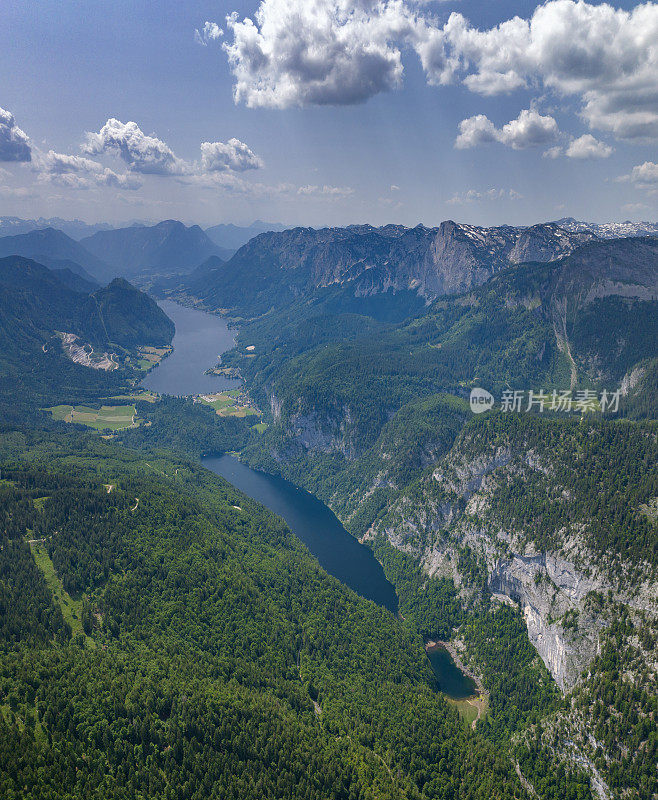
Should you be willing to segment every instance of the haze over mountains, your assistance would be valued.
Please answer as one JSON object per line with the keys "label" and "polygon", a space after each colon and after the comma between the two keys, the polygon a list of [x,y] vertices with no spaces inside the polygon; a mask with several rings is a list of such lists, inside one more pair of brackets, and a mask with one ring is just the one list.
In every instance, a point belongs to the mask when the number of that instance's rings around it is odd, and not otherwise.
{"label": "haze over mountains", "polygon": [[277,231],[282,231],[289,227],[278,223],[270,223],[257,220],[249,226],[238,226],[231,224],[219,224],[206,229],[206,233],[216,245],[222,248],[235,251],[245,244],[252,238],[264,232]]}
{"label": "haze over mountains", "polygon": [[6,236],[19,235],[46,228],[56,228],[77,241],[85,236],[89,236],[100,230],[109,230],[113,228],[111,224],[103,222],[92,224],[76,219],[72,220],[67,220],[57,217],[46,218],[42,217],[28,220],[12,216],[1,216],[0,221],[0,236]]}
{"label": "haze over mountains", "polygon": [[137,226],[107,231],[101,231],[81,240],[81,245],[87,250],[106,263],[112,273],[128,277],[144,273],[159,273],[173,271],[182,272],[189,271],[211,256],[221,254],[220,249],[209,238],[198,225],[187,227],[182,223],[171,219],[150,227]]}
{"label": "haze over mountains", "polygon": [[355,297],[367,297],[390,292],[410,292],[427,302],[443,294],[456,294],[483,283],[494,274],[509,265],[526,261],[550,261],[569,254],[580,245],[596,238],[591,232],[568,232],[551,222],[526,228],[503,227],[483,228],[446,221],[436,228],[427,228],[421,225],[411,229],[393,224],[378,229],[368,225],[324,229],[298,228],[278,233],[265,233],[253,239],[236,253],[228,263],[191,280],[188,291],[212,307],[228,309],[234,308],[265,312],[272,303],[281,304],[311,290],[335,286],[349,286]]}
{"label": "haze over mountains", "polygon": [[[589,240],[658,234],[658,223],[584,223],[570,218],[526,227],[503,226],[486,228],[446,221],[436,228],[357,225],[340,228],[286,228],[276,223],[255,222],[250,226],[218,225],[206,230],[170,219],[153,225],[136,224],[118,229],[101,223],[92,227],[78,221],[48,220],[26,221],[7,217],[0,219],[0,231],[24,231],[0,238],[0,256],[21,255],[56,269],[68,268],[90,282],[105,283],[116,275],[133,279],[193,273],[184,289],[214,307],[231,308],[243,303],[266,305],[275,295],[280,301],[310,289],[349,284],[356,296],[366,297],[388,292],[410,292],[425,302],[444,293],[460,292],[479,284],[507,265],[529,261],[549,261],[562,257]],[[31,228],[41,222],[57,223],[61,227]],[[94,231],[78,240],[64,231],[78,235]],[[221,302],[216,290],[221,286]]]}
{"label": "haze over mountains", "polygon": [[81,245],[62,232],[51,227],[22,234],[0,238],[0,257],[17,255],[34,260],[52,269],[66,267],[79,274],[87,280],[97,280],[108,271],[107,265]]}

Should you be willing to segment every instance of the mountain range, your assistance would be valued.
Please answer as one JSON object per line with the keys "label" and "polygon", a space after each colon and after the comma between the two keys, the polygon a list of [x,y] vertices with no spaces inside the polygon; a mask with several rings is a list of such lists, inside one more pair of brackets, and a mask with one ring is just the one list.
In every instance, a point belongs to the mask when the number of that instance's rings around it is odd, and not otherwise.
{"label": "mountain range", "polygon": [[265,232],[282,231],[289,227],[278,223],[270,223],[257,220],[248,226],[238,226],[231,224],[219,224],[206,229],[205,232],[217,246],[226,250],[234,252],[254,237]]}
{"label": "mountain range", "polygon": [[189,271],[208,259],[227,253],[216,246],[198,226],[187,227],[176,221],[166,221],[150,227],[140,226],[98,231],[78,242],[60,230],[48,228],[0,238],[0,256],[20,255],[37,261],[53,269],[68,268],[88,281],[104,283],[116,276],[133,278],[141,274]]}
{"label": "mountain range", "polygon": [[52,269],[68,268],[90,282],[97,281],[108,274],[108,264],[88,251],[84,246],[74,240],[61,231],[51,228],[47,228],[22,234],[0,238],[0,258],[16,255],[31,259]]}
{"label": "mountain range", "polygon": [[[222,355],[222,368],[243,378],[243,389],[263,417],[224,417],[213,407],[181,398],[145,398],[136,386],[134,345],[169,343],[174,327],[152,300],[119,277],[101,290],[73,269],[79,262],[53,256],[54,269],[16,255],[0,259],[0,725],[0,796],[40,800],[44,797],[193,797],[421,800],[655,800],[657,795],[658,489],[658,236],[615,238],[552,223],[523,227],[478,228],[449,221],[435,228],[387,226],[263,232],[227,260],[210,253],[181,275],[182,237],[203,244],[197,230],[171,222],[174,259],[168,262],[162,226],[106,233],[106,251],[58,238],[59,255],[103,258],[103,269],[134,269],[152,285],[240,318],[235,347]],[[205,453],[237,452],[248,465],[286,478],[324,500],[350,533],[371,549],[398,596],[399,617],[360,597],[326,573],[281,521],[190,459]],[[96,407],[121,400],[134,403],[138,425],[110,439],[55,420],[42,410],[56,403]],[[435,681],[424,646],[439,640],[476,682],[471,697],[447,699],[442,676]],[[63,332],[79,337],[106,365],[74,363],[62,349]],[[473,387],[492,392],[495,407],[475,415],[468,400]],[[601,393],[618,393],[618,409],[602,411]],[[573,396],[573,408],[550,408],[550,396]],[[505,409],[500,398],[520,390],[523,405]],[[578,397],[593,397],[590,408],[578,409]]]}
{"label": "mountain range", "polygon": [[[90,282],[104,283],[116,276],[164,283],[168,291],[175,284],[212,307],[263,313],[272,302],[279,305],[309,291],[329,287],[345,287],[354,299],[406,291],[424,303],[444,294],[453,294],[481,284],[505,266],[528,261],[549,261],[560,258],[589,240],[658,234],[657,223],[612,223],[607,226],[568,219],[525,227],[504,226],[485,228],[447,221],[434,228],[391,225],[378,228],[365,224],[338,228],[284,228],[280,224],[257,221],[250,226],[217,225],[206,230],[170,219],[154,225],[135,224],[121,228],[55,219],[28,221],[13,217],[0,218],[0,233],[14,231],[11,235],[0,236],[0,256],[21,255],[56,269],[68,268]],[[171,277],[190,273],[200,267],[199,271],[176,283]],[[38,223],[53,222],[53,227],[33,228]]]}
{"label": "mountain range", "polygon": [[658,223],[652,222],[633,222],[629,221],[621,222],[600,223],[584,222],[575,220],[574,218],[568,217],[556,221],[555,224],[570,232],[590,232],[600,238],[618,238],[640,236],[654,236],[658,235]]}
{"label": "mountain range", "polygon": [[220,250],[209,238],[200,227],[195,225],[188,227],[182,223],[174,220],[168,220],[149,227],[135,226],[107,231],[101,231],[81,240],[81,245],[95,256],[108,264],[112,273],[128,277],[135,276],[141,273],[184,272],[191,270],[211,256],[221,254]]}
{"label": "mountain range", "polygon": [[226,264],[190,280],[187,287],[190,294],[200,299],[210,308],[264,313],[273,305],[277,306],[319,289],[339,286],[347,288],[351,296],[363,298],[386,293],[411,292],[427,303],[440,295],[460,293],[485,282],[494,274],[510,265],[527,261],[550,261],[569,254],[578,246],[596,238],[591,232],[569,232],[552,223],[540,224],[527,228],[503,227],[483,228],[446,221],[436,228],[389,225],[381,228],[366,225],[324,229],[300,228],[259,235],[242,247]]}
{"label": "mountain range", "polygon": [[77,219],[67,220],[57,217],[46,218],[42,217],[28,220],[12,216],[0,216],[0,237],[18,235],[46,228],[54,228],[61,231],[73,239],[77,240],[102,230],[109,230],[115,227],[105,222],[90,224]]}

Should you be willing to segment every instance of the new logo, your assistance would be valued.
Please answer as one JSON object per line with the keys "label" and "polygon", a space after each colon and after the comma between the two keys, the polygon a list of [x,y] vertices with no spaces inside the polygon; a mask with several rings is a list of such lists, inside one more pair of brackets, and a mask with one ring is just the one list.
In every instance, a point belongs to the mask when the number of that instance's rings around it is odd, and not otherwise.
{"label": "new logo", "polygon": [[494,404],[494,397],[486,390],[482,388],[472,388],[470,395],[470,408],[473,413],[478,414],[485,412],[492,408]]}

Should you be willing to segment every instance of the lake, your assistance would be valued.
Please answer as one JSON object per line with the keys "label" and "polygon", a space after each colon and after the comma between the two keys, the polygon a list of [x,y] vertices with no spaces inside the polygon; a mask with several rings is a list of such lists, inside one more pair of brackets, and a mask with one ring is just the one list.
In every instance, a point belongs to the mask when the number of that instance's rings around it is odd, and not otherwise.
{"label": "lake", "polygon": [[[238,489],[284,518],[291,529],[316,557],[325,570],[364,597],[397,614],[398,603],[394,588],[386,579],[382,568],[370,550],[349,534],[329,508],[316,498],[283,479],[253,470],[232,457],[225,455],[220,457],[207,457],[201,460],[204,466],[227,480]],[[222,353],[234,346],[234,337],[224,320],[219,316],[182,306],[172,301],[163,301],[158,304],[172,320],[176,327],[172,353],[141,382],[143,387],[162,394],[186,396],[219,391],[239,385],[239,381],[213,375],[204,375],[205,370],[216,365]]]}
{"label": "lake", "polygon": [[234,336],[227,324],[220,316],[182,306],[168,299],[157,303],[174,323],[176,328],[173,344],[173,353],[166,358],[142,380],[141,384],[144,388],[162,394],[185,396],[217,392],[227,389],[233,389],[240,385],[240,381],[222,376],[204,374],[207,369],[216,366],[220,359],[220,355],[234,346]]}
{"label": "lake", "polygon": [[201,460],[204,466],[227,480],[235,487],[282,517],[291,529],[316,557],[324,569],[359,594],[388,609],[393,613],[397,613],[398,603],[394,588],[386,579],[383,569],[370,550],[348,533],[330,509],[317,498],[282,478],[254,470],[229,455],[217,457],[206,457]]}
{"label": "lake", "polygon": [[427,649],[427,655],[433,670],[440,691],[452,699],[459,700],[470,697],[478,693],[475,681],[460,670],[454,662],[450,654],[444,646],[437,645]]}

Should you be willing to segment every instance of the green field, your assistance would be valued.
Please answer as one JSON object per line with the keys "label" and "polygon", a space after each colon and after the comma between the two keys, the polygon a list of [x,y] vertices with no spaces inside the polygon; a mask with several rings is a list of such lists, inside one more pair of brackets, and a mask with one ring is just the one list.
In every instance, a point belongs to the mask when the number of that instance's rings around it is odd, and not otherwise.
{"label": "green field", "polygon": [[65,590],[44,544],[40,542],[30,542],[30,547],[36,563],[43,575],[56,603],[60,606],[64,619],[69,625],[74,637],[80,634],[84,635],[88,643],[93,646],[93,641],[84,634],[82,623],[82,600],[73,600]]}
{"label": "green field", "polygon": [[119,401],[144,402],[155,403],[158,398],[156,394],[148,390],[140,390],[132,393],[114,396],[110,399]]}
{"label": "green field", "polygon": [[135,418],[136,410],[135,405],[108,406],[104,405],[99,409],[82,406],[61,405],[49,408],[55,420],[71,423],[75,422],[100,431],[108,430],[115,431],[122,430],[136,426]]}
{"label": "green field", "polygon": [[482,719],[486,716],[489,707],[488,698],[483,695],[477,695],[476,697],[459,700],[455,700],[450,698],[446,698],[449,704],[455,707],[464,721],[469,725],[473,725],[478,718]]}
{"label": "green field", "polygon": [[232,390],[216,394],[203,396],[199,398],[201,402],[214,408],[216,412],[219,416],[230,417],[236,417],[257,416],[258,412],[250,406],[241,404],[237,398],[239,393],[235,390]]}

